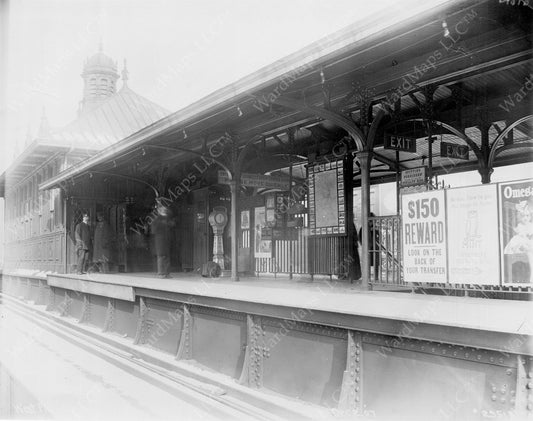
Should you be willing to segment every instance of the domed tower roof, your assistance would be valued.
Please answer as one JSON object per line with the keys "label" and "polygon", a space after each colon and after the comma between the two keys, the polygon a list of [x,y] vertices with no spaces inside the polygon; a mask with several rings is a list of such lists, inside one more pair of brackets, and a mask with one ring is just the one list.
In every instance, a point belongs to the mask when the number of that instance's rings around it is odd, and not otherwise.
{"label": "domed tower roof", "polygon": [[103,52],[103,46],[100,42],[99,51],[95,54],[87,59],[84,65],[83,71],[81,75],[84,81],[84,91],[83,98],[80,104],[80,113],[93,109],[107,99],[116,93],[116,83],[119,77],[117,70],[117,63]]}
{"label": "domed tower roof", "polygon": [[116,74],[118,78],[117,69],[117,63],[103,52],[103,46],[100,42],[99,51],[92,56],[86,60],[84,67],[83,75],[89,73],[105,73]]}

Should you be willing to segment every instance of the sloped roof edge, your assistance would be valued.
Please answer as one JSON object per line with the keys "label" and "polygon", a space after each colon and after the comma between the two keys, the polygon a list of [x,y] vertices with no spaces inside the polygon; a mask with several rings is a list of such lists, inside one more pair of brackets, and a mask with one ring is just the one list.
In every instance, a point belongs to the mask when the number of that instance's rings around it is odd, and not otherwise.
{"label": "sloped roof edge", "polygon": [[[119,154],[135,147],[139,147],[151,139],[172,129],[181,127],[192,119],[200,116],[225,105],[232,104],[241,97],[249,95],[291,73],[303,68],[316,69],[320,63],[337,56],[341,56],[348,48],[362,47],[370,45],[375,37],[379,36],[383,31],[411,20],[417,19],[426,14],[437,17],[448,4],[458,4],[457,0],[435,0],[422,3],[418,2],[406,3],[405,8],[410,13],[405,15],[385,16],[385,12],[375,15],[373,19],[369,20],[363,25],[359,22],[354,23],[319,40],[240,79],[233,83],[221,88],[176,112],[152,124],[99,152],[89,159],[73,166],[41,184],[38,189],[44,190],[56,187],[66,180],[75,176],[103,161],[111,159]],[[466,0],[458,3],[466,3]]]}

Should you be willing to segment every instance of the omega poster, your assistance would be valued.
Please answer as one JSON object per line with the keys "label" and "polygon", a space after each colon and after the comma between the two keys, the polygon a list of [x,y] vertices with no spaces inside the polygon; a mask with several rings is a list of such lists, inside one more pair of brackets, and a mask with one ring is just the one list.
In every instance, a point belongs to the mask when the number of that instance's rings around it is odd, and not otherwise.
{"label": "omega poster", "polygon": [[500,276],[498,234],[497,185],[480,185],[446,190],[448,241],[448,279],[450,283],[463,284],[498,285]]}
{"label": "omega poster", "polygon": [[444,190],[436,190],[426,192],[402,195],[402,231],[403,253],[403,263],[404,281],[409,282],[424,282],[445,283],[447,279],[446,232],[445,227],[446,223],[445,194]]}
{"label": "omega poster", "polygon": [[502,284],[531,284],[532,280],[533,250],[533,224],[532,220],[533,204],[533,179],[525,180],[499,184],[500,206],[500,242],[502,265]]}

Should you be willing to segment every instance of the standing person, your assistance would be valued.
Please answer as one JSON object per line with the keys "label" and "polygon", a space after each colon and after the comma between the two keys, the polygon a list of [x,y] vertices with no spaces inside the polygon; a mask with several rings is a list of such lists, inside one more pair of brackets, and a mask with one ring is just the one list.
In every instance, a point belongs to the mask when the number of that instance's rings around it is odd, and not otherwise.
{"label": "standing person", "polygon": [[353,226],[353,240],[350,245],[350,249],[348,273],[348,279],[352,282],[361,278],[361,268],[360,259],[358,251],[358,236],[357,231],[354,224]]}
{"label": "standing person", "polygon": [[159,205],[157,209],[158,214],[152,223],[151,227],[153,236],[154,236],[155,249],[157,257],[157,263],[158,277],[163,278],[171,278],[170,273],[170,242],[173,234],[171,228],[173,225],[170,215],[170,211],[167,207]]}
{"label": "standing person", "polygon": [[98,268],[101,273],[109,273],[109,267],[111,244],[111,233],[109,224],[106,221],[102,212],[97,212],[97,219],[94,236],[93,257],[94,262],[98,263]]}
{"label": "standing person", "polygon": [[[369,266],[373,266],[374,278],[377,282],[379,276],[380,256],[380,238],[379,229],[376,229],[372,220],[370,220],[368,225],[369,229]],[[359,231],[359,241],[362,242],[362,226]],[[375,217],[375,213],[370,212],[369,217]]]}
{"label": "standing person", "polygon": [[75,231],[76,248],[77,256],[77,274],[86,274],[86,266],[88,262],[89,255],[92,245],[91,237],[91,233],[89,225],[89,215],[84,212],[82,221],[76,226]]}

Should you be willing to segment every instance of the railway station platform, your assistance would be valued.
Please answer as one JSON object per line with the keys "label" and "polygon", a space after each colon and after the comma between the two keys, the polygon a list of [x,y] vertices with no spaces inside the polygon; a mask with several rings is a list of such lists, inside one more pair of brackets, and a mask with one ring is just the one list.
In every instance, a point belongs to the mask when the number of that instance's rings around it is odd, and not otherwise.
{"label": "railway station platform", "polygon": [[319,417],[366,416],[375,419],[423,419],[432,413],[432,419],[483,419],[491,415],[524,416],[533,409],[531,386],[533,351],[532,309],[530,302],[364,290],[344,280],[328,279],[245,277],[238,283],[226,278],[203,278],[196,274],[173,274],[173,279],[159,279],[148,273],[124,274],[40,274],[3,273],[2,300],[24,305],[59,324],[117,347],[141,360],[188,376],[216,387],[252,391],[316,408]]}

